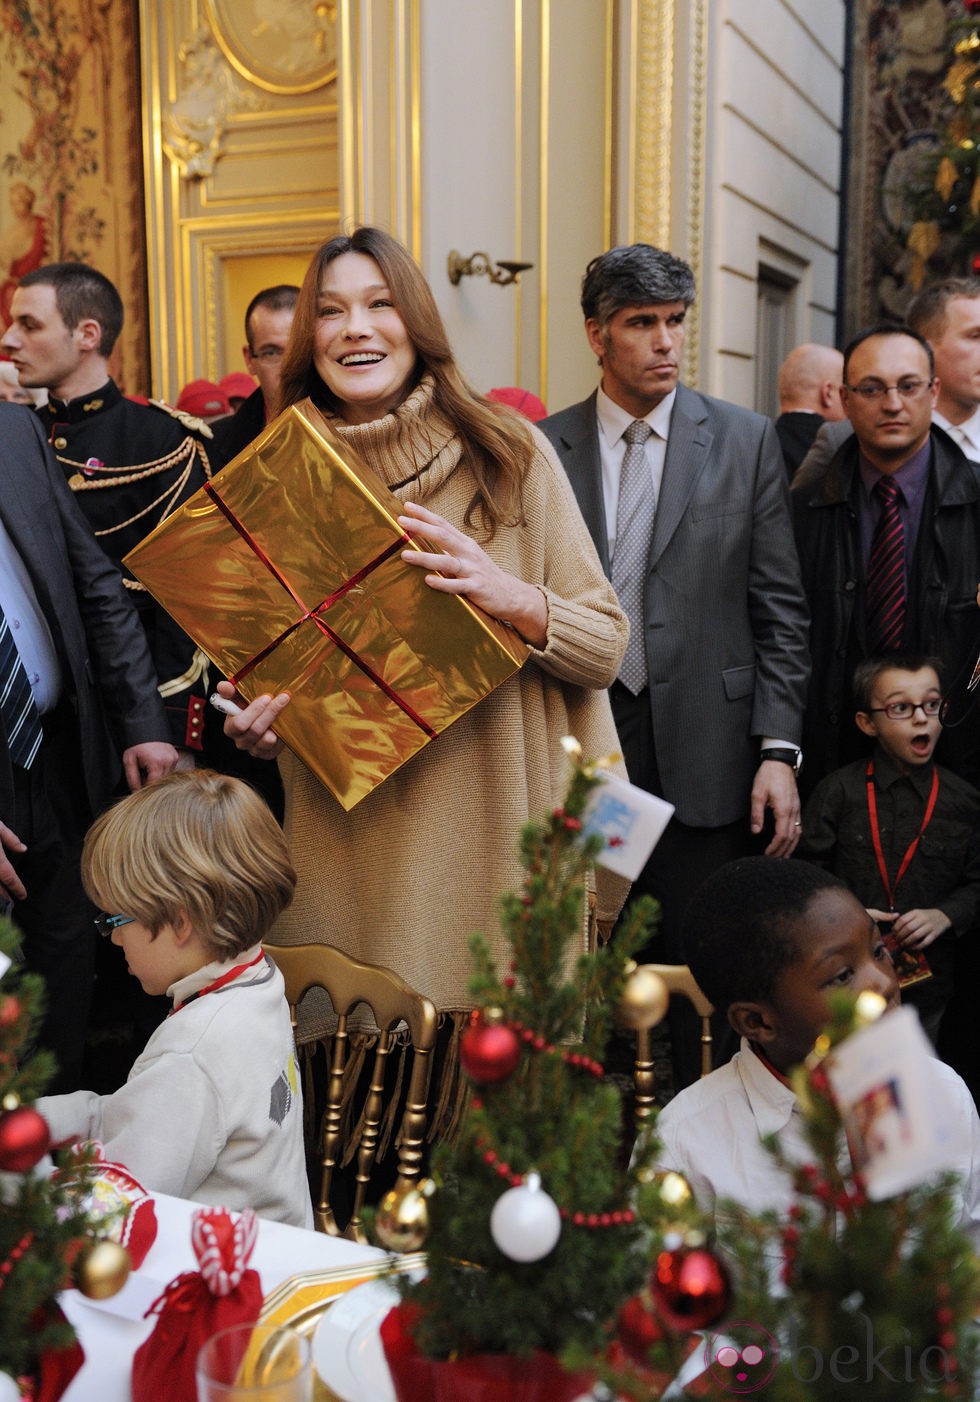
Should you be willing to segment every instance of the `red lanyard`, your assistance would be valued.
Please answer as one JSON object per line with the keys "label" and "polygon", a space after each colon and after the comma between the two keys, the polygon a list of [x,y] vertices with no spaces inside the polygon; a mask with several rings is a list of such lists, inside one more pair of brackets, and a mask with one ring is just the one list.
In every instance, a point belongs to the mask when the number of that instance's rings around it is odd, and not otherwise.
{"label": "red lanyard", "polygon": [[869,759],[867,766],[867,798],[869,818],[873,843],[879,871],[891,910],[895,910],[895,892],[913,857],[920,840],[932,817],[939,789],[938,770],[934,765],[931,788],[921,825],[917,834],[909,846],[901,862],[893,887],[889,879],[881,843],[874,784],[874,761]]}
{"label": "red lanyard", "polygon": [[265,959],[265,952],[261,950],[257,957],[245,964],[237,965],[212,982],[192,993],[178,1006],[173,1008],[168,1016],[173,1015],[200,997],[217,990],[231,982],[249,969],[254,967]]}

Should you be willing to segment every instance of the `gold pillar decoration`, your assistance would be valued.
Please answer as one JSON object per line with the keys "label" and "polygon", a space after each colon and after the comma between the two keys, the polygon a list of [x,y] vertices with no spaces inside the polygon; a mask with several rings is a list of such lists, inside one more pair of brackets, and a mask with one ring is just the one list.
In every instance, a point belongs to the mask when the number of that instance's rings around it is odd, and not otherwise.
{"label": "gold pillar decoration", "polygon": [[421,61],[420,0],[338,0],[339,73],[342,216],[344,226],[370,222],[389,229],[419,258],[422,244],[421,155]]}
{"label": "gold pillar decoration", "polygon": [[[700,287],[703,262],[706,136],[706,83],[708,28],[708,0],[689,0],[680,7],[675,0],[632,0],[628,28],[627,82],[635,95],[627,140],[627,168],[632,174],[633,197],[628,209],[629,241],[644,241],[670,250],[690,263]],[[688,313],[685,357],[687,382],[696,384],[699,359],[700,317],[698,302]]]}

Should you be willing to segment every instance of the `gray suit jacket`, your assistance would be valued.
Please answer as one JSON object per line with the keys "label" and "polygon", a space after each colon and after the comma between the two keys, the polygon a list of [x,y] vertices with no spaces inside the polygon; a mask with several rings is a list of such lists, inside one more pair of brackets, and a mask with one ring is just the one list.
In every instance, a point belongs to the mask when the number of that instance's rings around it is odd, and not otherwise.
{"label": "gray suit jacket", "polygon": [[[808,617],[791,525],[786,473],[775,432],[769,419],[679,385],[672,417],[661,489],[651,540],[645,594],[645,618],[653,734],[665,797],[675,805],[678,820],[695,827],[714,827],[745,819],[762,736],[799,742],[809,674]],[[609,557],[601,478],[594,396],[538,424],[553,444],[567,472],[607,574]]]}
{"label": "gray suit jacket", "polygon": [[[156,686],[156,676],[139,619],[117,571],[99,546],[78,507],[32,410],[5,403],[0,404],[0,517],[27,570],[54,642],[62,672],[63,698],[73,708],[86,790],[82,796],[93,813],[104,803],[121,776],[120,754],[127,747],[149,741],[168,741],[169,728]],[[0,820],[8,822],[13,810],[12,776],[5,738],[0,729]]]}

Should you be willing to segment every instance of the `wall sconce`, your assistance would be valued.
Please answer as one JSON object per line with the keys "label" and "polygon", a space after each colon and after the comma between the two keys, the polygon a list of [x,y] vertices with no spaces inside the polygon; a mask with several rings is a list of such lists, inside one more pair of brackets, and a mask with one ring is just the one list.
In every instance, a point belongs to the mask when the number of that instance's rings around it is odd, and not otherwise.
{"label": "wall sconce", "polygon": [[500,261],[495,265],[486,253],[477,252],[465,259],[458,251],[452,250],[448,257],[448,274],[450,282],[457,286],[462,277],[470,275],[486,275],[492,283],[502,286],[506,286],[518,281],[519,274],[533,268],[534,264],[518,261]]}

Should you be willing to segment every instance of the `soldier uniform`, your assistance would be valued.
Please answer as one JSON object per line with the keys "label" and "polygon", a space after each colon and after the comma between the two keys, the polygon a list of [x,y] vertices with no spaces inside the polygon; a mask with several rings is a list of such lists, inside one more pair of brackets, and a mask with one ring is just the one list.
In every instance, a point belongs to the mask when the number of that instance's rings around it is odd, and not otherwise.
{"label": "soldier uniform", "polygon": [[148,407],[125,398],[111,378],[98,392],[65,403],[52,398],[38,410],[53,448],[81,508],[104,551],[120,569],[147,636],[171,730],[172,743],[200,755],[204,745],[204,720],[209,681],[209,660],[122,565],[122,558],[177,506],[198,490],[211,475],[207,453],[195,432],[199,423],[164,406]]}
{"label": "soldier uniform", "polygon": [[149,534],[152,529],[211,478],[210,458],[198,434],[211,438],[210,428],[200,420],[159,402],[148,407],[125,398],[111,378],[98,392],[64,403],[52,397],[39,411],[57,457],[80,506],[103,549],[118,566],[142,621],[159,679],[159,690],[171,724],[172,742],[216,770],[242,778],[258,790],[281,822],[284,798],[277,766],[238,750],[223,733],[223,718],[207,705],[208,692],[218,678],[205,655],[122,564],[123,557]]}

